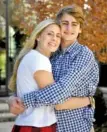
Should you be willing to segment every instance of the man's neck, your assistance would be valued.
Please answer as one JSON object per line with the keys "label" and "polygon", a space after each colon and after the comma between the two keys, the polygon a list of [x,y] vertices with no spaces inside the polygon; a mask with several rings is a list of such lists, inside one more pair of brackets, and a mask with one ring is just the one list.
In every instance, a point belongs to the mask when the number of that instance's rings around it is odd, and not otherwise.
{"label": "man's neck", "polygon": [[66,49],[67,48],[75,42],[77,40],[73,41],[62,41],[61,45],[61,49]]}

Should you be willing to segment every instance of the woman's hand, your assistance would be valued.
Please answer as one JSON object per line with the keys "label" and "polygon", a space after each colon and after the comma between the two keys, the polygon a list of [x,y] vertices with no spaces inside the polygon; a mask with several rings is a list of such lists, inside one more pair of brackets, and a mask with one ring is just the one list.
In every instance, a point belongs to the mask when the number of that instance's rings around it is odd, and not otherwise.
{"label": "woman's hand", "polygon": [[24,106],[20,98],[12,96],[10,97],[9,98],[8,103],[10,112],[13,114],[17,115],[24,112],[25,110]]}

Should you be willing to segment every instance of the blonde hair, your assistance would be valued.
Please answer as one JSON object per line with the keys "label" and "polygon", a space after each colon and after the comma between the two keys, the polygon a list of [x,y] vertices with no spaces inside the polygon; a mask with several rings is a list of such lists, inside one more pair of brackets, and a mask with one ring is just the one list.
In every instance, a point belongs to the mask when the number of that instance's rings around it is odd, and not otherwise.
{"label": "blonde hair", "polygon": [[83,11],[81,7],[75,4],[74,4],[70,6],[66,6],[60,9],[57,14],[56,16],[56,20],[60,25],[60,21],[63,15],[66,14],[72,15],[80,24],[81,26],[81,28],[84,22],[84,15]]}
{"label": "blonde hair", "polygon": [[16,83],[17,73],[18,67],[20,63],[20,62],[25,55],[32,49],[35,47],[35,41],[38,35],[47,27],[52,24],[56,24],[59,25],[55,22],[56,21],[51,19],[47,19],[41,22],[36,26],[28,40],[26,41],[23,48],[20,52],[16,59],[16,61],[14,65],[13,72],[13,73],[10,79],[9,84],[8,86],[10,90],[15,91],[16,91]]}

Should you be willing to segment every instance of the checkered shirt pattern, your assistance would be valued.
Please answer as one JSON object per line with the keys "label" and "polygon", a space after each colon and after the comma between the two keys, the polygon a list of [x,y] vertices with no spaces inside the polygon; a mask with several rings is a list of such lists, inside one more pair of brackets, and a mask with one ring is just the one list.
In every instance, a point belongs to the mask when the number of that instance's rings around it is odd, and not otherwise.
{"label": "checkered shirt pattern", "polygon": [[[27,107],[36,107],[44,105],[53,105],[57,104],[62,103],[69,98],[72,97],[79,96],[77,97],[92,96],[95,94],[99,79],[99,68],[97,63],[92,52],[87,47],[80,44],[76,41],[73,45],[69,46],[65,51],[57,51],[56,53],[51,59],[52,66],[55,83],[46,87],[47,88],[42,89],[38,91],[34,91],[30,93],[24,95],[23,98],[24,105]],[[57,132],[90,132],[93,122],[94,109],[87,106],[85,107],[73,110],[61,110],[59,111],[55,110],[55,111],[57,118]]]}

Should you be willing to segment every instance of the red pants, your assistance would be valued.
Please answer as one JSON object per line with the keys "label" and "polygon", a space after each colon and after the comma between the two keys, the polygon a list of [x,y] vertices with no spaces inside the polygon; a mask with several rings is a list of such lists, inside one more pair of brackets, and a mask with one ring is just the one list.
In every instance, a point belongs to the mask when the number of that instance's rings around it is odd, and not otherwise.
{"label": "red pants", "polygon": [[46,127],[40,127],[42,128],[28,126],[20,126],[14,125],[13,130],[12,128],[12,132],[56,132],[56,124],[53,124],[53,125]]}

